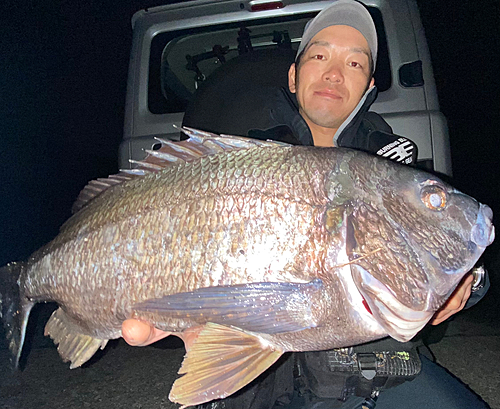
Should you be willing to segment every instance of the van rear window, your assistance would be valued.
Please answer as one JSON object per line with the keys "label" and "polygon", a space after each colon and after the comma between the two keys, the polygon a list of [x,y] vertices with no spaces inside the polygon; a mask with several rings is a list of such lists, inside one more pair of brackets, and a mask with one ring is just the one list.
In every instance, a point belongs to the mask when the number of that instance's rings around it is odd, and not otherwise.
{"label": "van rear window", "polygon": [[[216,24],[211,26],[179,30],[159,33],[152,40],[150,54],[148,93],[148,107],[151,113],[160,114],[184,112],[199,85],[213,74],[217,69],[230,60],[244,54],[263,49],[286,48],[297,50],[305,24],[317,13],[307,13],[291,16],[257,20],[243,23]],[[368,7],[377,28],[379,47],[375,80],[380,93],[391,87],[391,73],[384,28],[381,13],[377,8]],[[283,72],[285,79],[287,73]]]}

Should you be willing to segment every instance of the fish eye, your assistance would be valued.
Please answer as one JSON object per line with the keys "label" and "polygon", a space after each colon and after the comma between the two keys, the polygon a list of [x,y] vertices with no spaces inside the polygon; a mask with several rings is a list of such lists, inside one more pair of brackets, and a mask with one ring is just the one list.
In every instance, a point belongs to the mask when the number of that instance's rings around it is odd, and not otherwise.
{"label": "fish eye", "polygon": [[423,187],[421,191],[421,198],[422,202],[426,205],[426,207],[432,210],[438,210],[438,211],[442,210],[446,207],[447,201],[447,194],[445,190],[441,187],[437,185],[429,185]]}

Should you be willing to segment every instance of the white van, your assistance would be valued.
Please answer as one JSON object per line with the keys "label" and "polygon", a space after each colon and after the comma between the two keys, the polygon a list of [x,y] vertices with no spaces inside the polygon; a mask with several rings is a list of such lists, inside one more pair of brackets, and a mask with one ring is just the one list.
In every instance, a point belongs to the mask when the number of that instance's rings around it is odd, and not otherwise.
{"label": "white van", "polygon": [[[190,2],[157,7],[139,11],[132,17],[133,37],[128,80],[124,133],[124,139],[120,147],[120,168],[130,168],[129,159],[140,160],[145,156],[144,149],[155,149],[156,137],[178,140],[180,135],[173,125],[180,126],[198,88],[220,70],[225,70],[225,77],[232,61],[260,50],[277,50],[292,59],[299,44],[305,23],[331,2],[300,0],[199,0]],[[371,110],[381,114],[397,134],[405,136],[417,143],[419,165],[424,168],[451,175],[451,162],[446,120],[440,111],[427,44],[415,0],[368,0],[364,2],[375,22],[379,38],[379,48],[375,81],[379,91],[378,97]],[[286,84],[286,72],[291,61],[283,61],[282,67],[274,69]]]}

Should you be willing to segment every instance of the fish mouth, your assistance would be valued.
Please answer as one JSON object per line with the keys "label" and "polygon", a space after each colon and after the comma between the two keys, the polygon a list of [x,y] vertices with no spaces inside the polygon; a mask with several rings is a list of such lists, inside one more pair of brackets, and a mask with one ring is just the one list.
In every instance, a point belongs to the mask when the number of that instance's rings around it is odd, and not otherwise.
{"label": "fish mouth", "polygon": [[494,227],[492,223],[493,213],[490,207],[486,205],[480,204],[479,209],[477,216],[476,223],[473,227],[471,231],[471,241],[480,247],[484,249],[494,241],[495,235],[495,231]]}
{"label": "fish mouth", "polygon": [[353,279],[360,293],[368,305],[370,311],[377,321],[387,332],[391,337],[401,342],[407,342],[417,334],[427,323],[432,317],[434,313],[433,311],[424,310],[420,311],[409,308],[398,300],[392,291],[384,284],[378,280],[367,271],[358,265],[351,265]]}

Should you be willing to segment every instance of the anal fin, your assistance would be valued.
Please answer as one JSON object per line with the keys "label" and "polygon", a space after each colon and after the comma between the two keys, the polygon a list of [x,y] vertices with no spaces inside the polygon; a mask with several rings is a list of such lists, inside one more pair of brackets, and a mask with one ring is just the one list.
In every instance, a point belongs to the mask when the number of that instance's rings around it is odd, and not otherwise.
{"label": "anal fin", "polygon": [[58,351],[63,360],[71,362],[70,369],[77,368],[90,359],[99,348],[104,349],[108,341],[107,339],[98,339],[82,333],[82,329],[70,319],[62,309],[58,308],[51,316],[45,327],[45,335],[50,336],[58,347]]}
{"label": "anal fin", "polygon": [[257,335],[243,331],[237,328],[211,323],[207,323],[199,333],[196,339],[188,349],[179,373],[184,375],[175,381],[169,395],[169,399],[186,407],[199,404],[230,395],[249,383],[272,365],[282,355],[283,351],[270,345]]}

